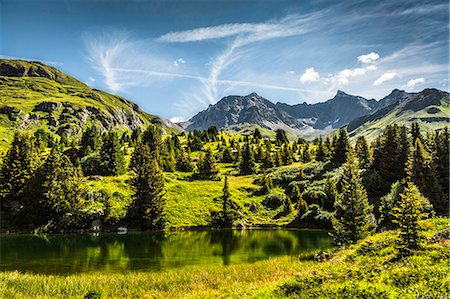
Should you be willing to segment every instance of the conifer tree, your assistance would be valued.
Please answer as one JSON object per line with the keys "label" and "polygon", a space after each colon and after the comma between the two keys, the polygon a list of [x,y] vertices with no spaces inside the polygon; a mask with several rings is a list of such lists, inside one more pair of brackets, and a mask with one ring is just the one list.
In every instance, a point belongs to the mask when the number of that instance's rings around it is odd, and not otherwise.
{"label": "conifer tree", "polygon": [[162,144],[162,136],[161,129],[158,127],[154,125],[150,125],[144,132],[142,135],[142,142],[148,145],[150,149],[151,154],[157,159],[158,164],[160,163],[160,159]]}
{"label": "conifer tree", "polygon": [[276,132],[276,144],[279,145],[283,144],[288,142],[287,136],[285,131],[281,129],[277,129]]}
{"label": "conifer tree", "polygon": [[333,237],[336,244],[342,246],[354,243],[370,234],[372,230],[372,221],[374,218],[372,212],[373,206],[369,204],[366,191],[362,185],[358,170],[354,156],[350,154],[347,161],[344,165],[342,180],[342,191],[337,197],[335,204],[336,213],[332,220],[334,230]]}
{"label": "conifer tree", "polygon": [[2,198],[9,200],[16,200],[21,201],[23,198],[29,183],[38,165],[38,159],[37,152],[30,136],[26,133],[16,132],[11,145],[2,163],[0,174],[0,194]]}
{"label": "conifer tree", "polygon": [[194,170],[194,166],[191,160],[189,152],[183,151],[178,154],[177,159],[176,166],[176,170],[184,172],[190,172]]}
{"label": "conifer tree", "polygon": [[91,153],[98,151],[101,147],[102,144],[101,135],[96,126],[92,125],[94,126],[89,127],[86,131],[84,131],[81,139],[79,151],[81,157],[85,156]]}
{"label": "conifer tree", "polygon": [[323,208],[328,211],[332,211],[333,209],[338,196],[338,193],[335,181],[330,177],[332,176],[327,176],[323,188],[323,192],[325,193],[326,197],[323,203]]}
{"label": "conifer tree", "polygon": [[309,144],[307,143],[305,143],[304,147],[303,145],[302,155],[301,159],[303,163],[307,163],[311,161],[312,159],[311,154],[309,148]]}
{"label": "conifer tree", "polygon": [[290,192],[290,198],[292,203],[294,203],[295,207],[296,207],[300,216],[304,214],[308,209],[308,205],[304,199],[302,198],[302,194],[299,186],[298,185],[294,185],[292,188],[292,190]]}
{"label": "conifer tree", "polygon": [[333,149],[332,162],[341,164],[345,162],[347,158],[348,153],[349,153],[351,148],[348,137],[347,132],[342,127],[339,131],[338,135],[334,137],[333,144]]}
{"label": "conifer tree", "polygon": [[412,142],[414,143],[416,139],[420,139],[420,140],[423,144],[422,134],[421,136],[419,124],[417,122],[413,122],[411,125],[411,132]]}
{"label": "conifer tree", "polygon": [[274,164],[277,168],[278,167],[282,165],[282,158],[281,154],[279,150],[277,150],[274,154]]}
{"label": "conifer tree", "polygon": [[364,136],[359,136],[356,142],[355,149],[355,150],[358,160],[360,169],[361,168],[368,168],[370,164],[370,154],[368,145],[366,140]]}
{"label": "conifer tree", "polygon": [[218,172],[216,164],[216,160],[210,148],[207,148],[204,155],[201,156],[197,164],[197,174],[200,178],[207,179],[214,179],[218,176]]}
{"label": "conifer tree", "polygon": [[100,161],[102,172],[105,175],[120,175],[126,172],[126,164],[125,160],[123,147],[120,141],[118,133],[116,131],[112,131],[104,135],[105,136],[101,150]]}
{"label": "conifer tree", "polygon": [[141,141],[138,145],[133,155],[140,157],[135,159],[137,162],[134,168],[134,174],[130,184],[133,191],[132,202],[127,212],[126,220],[133,226],[143,230],[154,229],[163,229],[166,221],[165,214],[164,185],[163,174],[158,164],[155,151],[148,142]]}
{"label": "conifer tree", "polygon": [[259,128],[255,128],[254,132],[253,137],[255,140],[259,140],[262,139],[262,136],[260,131]]}
{"label": "conifer tree", "polygon": [[[432,146],[433,151],[432,154],[433,164],[437,174],[438,180],[443,192],[443,201],[448,202],[449,200],[449,181],[450,183],[449,175],[450,171],[449,166],[450,162],[449,161],[450,154],[449,149],[450,141],[448,128],[446,126],[444,129],[437,131]],[[448,215],[448,210],[446,213],[442,213]]]}
{"label": "conifer tree", "polygon": [[406,184],[406,180],[402,180],[394,183],[391,188],[391,191],[386,195],[380,198],[380,205],[379,207],[380,217],[378,221],[378,229],[382,230],[387,229],[392,229],[396,228],[396,224],[393,222],[394,218],[393,213],[394,215],[394,207],[396,207],[401,198],[400,196],[404,191]]}
{"label": "conifer tree", "polygon": [[256,169],[255,158],[254,160],[253,150],[249,142],[246,142],[246,143],[243,150],[241,154],[241,158],[239,166],[240,174],[246,175],[255,173]]}
{"label": "conifer tree", "polygon": [[429,204],[426,198],[422,196],[418,188],[413,183],[409,182],[402,193],[400,195],[400,199],[394,208],[394,221],[398,226],[400,230],[400,237],[398,243],[398,247],[400,256],[410,255],[411,250],[418,249],[420,245],[420,241],[422,237],[420,233],[422,229],[420,221],[428,216],[428,214],[425,210],[425,207]]}
{"label": "conifer tree", "polygon": [[284,165],[288,165],[293,163],[293,154],[289,147],[289,145],[290,144],[286,143],[281,147],[281,154],[282,164]]}
{"label": "conifer tree", "polygon": [[221,162],[224,163],[232,163],[234,160],[233,155],[231,151],[230,147],[225,147],[222,152],[221,158]]}
{"label": "conifer tree", "polygon": [[[65,226],[74,227],[80,224],[76,218],[80,216],[80,212],[84,204],[84,200],[81,194],[81,173],[79,169],[73,166],[68,157],[55,148],[53,148],[50,154],[44,163],[37,171],[36,183],[37,187],[34,194],[37,202],[34,206],[39,210],[44,222],[42,224],[52,220],[60,223],[58,228],[64,228]],[[64,220],[64,224],[60,222]]]}
{"label": "conifer tree", "polygon": [[273,187],[273,183],[271,178],[267,174],[264,170],[262,180],[262,185],[261,192],[264,194],[268,194]]}
{"label": "conifer tree", "polygon": [[220,218],[220,226],[227,227],[231,227],[233,222],[232,211],[231,195],[229,191],[228,177],[226,176],[225,175],[224,186],[222,190],[223,193],[221,198],[222,204],[222,208]]}
{"label": "conifer tree", "polygon": [[326,152],[326,146],[324,145],[322,137],[319,137],[317,146],[317,150],[315,159],[318,161],[322,162],[326,160],[328,155]]}
{"label": "conifer tree", "polygon": [[408,179],[414,183],[425,196],[429,198],[436,212],[441,214],[446,212],[448,208],[448,203],[446,200],[439,183],[437,173],[429,153],[427,152],[419,138],[415,140],[414,148],[411,152],[407,165],[407,169]]}

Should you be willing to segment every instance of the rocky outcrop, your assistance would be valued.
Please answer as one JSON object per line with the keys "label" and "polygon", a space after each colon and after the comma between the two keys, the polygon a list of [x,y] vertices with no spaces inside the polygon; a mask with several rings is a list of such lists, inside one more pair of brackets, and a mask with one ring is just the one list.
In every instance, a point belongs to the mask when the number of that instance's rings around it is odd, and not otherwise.
{"label": "rocky outcrop", "polygon": [[2,106],[4,107],[0,107],[0,114],[4,114],[8,116],[8,118],[10,121],[14,121],[18,119],[17,118],[21,111],[18,108],[10,106]]}
{"label": "rocky outcrop", "polygon": [[58,110],[62,107],[62,104],[59,102],[55,102],[45,101],[40,103],[34,107],[33,111],[40,111],[44,112],[51,113]]}

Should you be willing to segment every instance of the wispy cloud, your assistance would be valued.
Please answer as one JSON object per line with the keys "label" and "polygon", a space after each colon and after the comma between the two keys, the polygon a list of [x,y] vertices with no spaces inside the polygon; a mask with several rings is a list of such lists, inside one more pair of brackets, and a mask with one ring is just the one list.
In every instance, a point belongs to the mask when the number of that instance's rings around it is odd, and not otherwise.
{"label": "wispy cloud", "polygon": [[417,85],[419,85],[425,83],[425,79],[423,77],[419,77],[421,78],[412,79],[407,82],[406,87],[410,89],[412,89]]}
{"label": "wispy cloud", "polygon": [[358,56],[358,61],[362,62],[360,63],[365,63],[365,64],[369,63],[373,63],[374,62],[380,58],[380,56],[379,54],[374,52],[370,52],[369,54],[363,55]]}
{"label": "wispy cloud", "polygon": [[387,81],[394,79],[394,78],[399,76],[398,73],[394,72],[387,72],[383,74],[378,78],[373,83],[374,86],[378,86],[382,84]]}

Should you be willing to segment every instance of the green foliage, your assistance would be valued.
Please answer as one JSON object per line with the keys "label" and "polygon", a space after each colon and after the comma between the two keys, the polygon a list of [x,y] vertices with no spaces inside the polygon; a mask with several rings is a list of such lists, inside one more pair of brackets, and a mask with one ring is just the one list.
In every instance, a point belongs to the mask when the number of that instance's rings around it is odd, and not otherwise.
{"label": "green foliage", "polygon": [[348,154],[351,150],[351,148],[348,137],[347,132],[343,128],[339,129],[338,135],[334,137],[333,142],[333,147],[332,162],[334,163],[341,164],[345,162],[347,158]]}
{"label": "green foliage", "polygon": [[264,170],[263,175],[262,182],[261,193],[264,194],[268,194],[273,187],[273,183],[271,177],[267,175],[267,174]]}
{"label": "green foliage", "polygon": [[197,177],[201,178],[202,179],[216,179],[219,172],[217,168],[216,161],[213,154],[211,149],[209,147],[203,155],[202,154],[197,164],[197,174],[196,172]]}
{"label": "green foliage", "polygon": [[399,226],[400,236],[398,249],[401,256],[407,255],[411,254],[411,250],[418,249],[420,244],[421,238],[420,234],[422,229],[420,221],[428,216],[426,208],[429,204],[428,200],[424,197],[422,195],[417,187],[413,183],[409,182],[402,193],[400,195],[400,199],[394,208],[394,218],[393,222]]}
{"label": "green foliage", "polygon": [[394,207],[396,207],[401,198],[400,195],[404,192],[406,181],[402,180],[401,182],[397,182],[392,185],[390,193],[380,198],[380,204],[379,208],[380,216],[378,223],[378,229],[383,230],[387,229],[391,229],[398,228],[394,222]]}
{"label": "green foliage", "polygon": [[190,154],[188,152],[184,151],[180,153],[179,153],[177,157],[176,164],[176,170],[184,172],[192,172],[194,169],[194,165],[191,160]]}
{"label": "green foliage", "polygon": [[[449,169],[450,161],[449,163],[450,153],[449,149],[450,141],[449,132],[447,126],[441,130],[438,130],[435,132],[434,141],[432,144],[432,153],[433,165],[437,175],[438,180],[443,192],[442,197],[442,202],[449,203],[449,181],[450,167]],[[448,211],[447,206],[443,210],[440,204],[436,204],[435,209],[439,212],[445,215],[448,215]]]}
{"label": "green foliage", "polygon": [[364,136],[359,136],[356,142],[355,148],[355,152],[358,159],[360,169],[361,168],[368,168],[370,165],[370,153],[368,145],[366,140]]}
{"label": "green foliage", "polygon": [[21,201],[25,193],[30,180],[39,163],[38,160],[37,151],[30,136],[26,133],[16,132],[12,143],[2,163],[0,175],[0,194],[2,198],[8,200]]}
{"label": "green foliage", "polygon": [[334,230],[333,237],[337,245],[343,246],[354,243],[370,234],[372,230],[373,226],[372,222],[374,218],[372,213],[373,207],[369,204],[366,191],[362,185],[355,159],[353,155],[349,155],[344,167],[341,184],[342,188],[341,192],[338,196],[335,204],[336,214],[332,220]]}
{"label": "green foliage", "polygon": [[81,139],[79,151],[80,152],[80,156],[83,157],[97,151],[101,148],[102,141],[101,139],[101,135],[97,127],[96,126],[92,126],[86,130],[83,134]]}
{"label": "green foliage", "polygon": [[279,145],[284,144],[288,142],[287,136],[285,131],[281,129],[277,129],[276,132],[276,144]]}
{"label": "green foliage", "polygon": [[103,175],[120,175],[126,172],[126,164],[124,156],[124,150],[119,135],[116,131],[112,131],[104,135],[103,144],[101,148],[100,162]]}
{"label": "green foliage", "polygon": [[253,152],[253,148],[252,148],[250,143],[248,142],[247,141],[242,152],[241,153],[241,157],[239,166],[240,174],[246,175],[255,173],[256,171],[256,165]]}
{"label": "green foliage", "polygon": [[446,200],[439,183],[437,173],[429,153],[427,152],[419,138],[417,138],[414,143],[414,147],[410,154],[407,164],[407,169],[408,179],[415,183],[415,184],[424,195],[429,198],[435,209],[435,210],[441,214],[445,212],[448,208],[448,203]]}
{"label": "green foliage", "polygon": [[128,210],[126,219],[131,226],[139,228],[143,230],[154,229],[163,229],[166,221],[165,216],[165,201],[163,197],[164,193],[164,187],[163,174],[158,164],[156,149],[143,140],[137,146],[134,155],[137,162],[134,166],[134,175],[130,182],[133,192],[132,198],[133,200]]}

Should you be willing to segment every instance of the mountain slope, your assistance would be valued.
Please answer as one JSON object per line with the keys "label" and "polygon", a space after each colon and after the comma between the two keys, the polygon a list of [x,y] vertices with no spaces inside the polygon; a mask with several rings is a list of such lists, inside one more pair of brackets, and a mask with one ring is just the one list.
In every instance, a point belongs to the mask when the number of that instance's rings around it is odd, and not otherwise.
{"label": "mountain slope", "polygon": [[428,131],[450,125],[449,93],[435,89],[425,89],[418,93],[408,93],[403,91],[395,90],[389,95],[379,101],[379,108],[374,113],[354,120],[348,124],[347,129],[351,136],[365,136],[371,140],[380,134],[385,126],[394,124],[410,126],[411,122],[418,122],[422,131]]}
{"label": "mountain slope", "polygon": [[4,144],[10,142],[13,132],[17,129],[23,130],[45,128],[61,136],[71,137],[80,134],[82,129],[94,123],[105,130],[116,128],[121,129],[132,129],[154,123],[162,126],[167,130],[181,130],[181,128],[167,120],[145,113],[134,103],[121,97],[91,88],[74,78],[63,73],[55,68],[36,62],[0,59],[0,142]]}
{"label": "mountain slope", "polygon": [[187,122],[183,123],[183,127],[190,131],[195,130],[205,129],[212,125],[215,125],[220,128],[227,128],[238,125],[251,124],[259,125],[267,129],[283,129],[295,134],[313,135],[329,132],[344,125],[357,118],[370,113],[377,107],[378,103],[374,100],[370,100],[357,96],[349,95],[339,90],[335,97],[325,102],[316,104],[310,104],[304,103],[295,105],[291,105],[280,103],[275,104],[254,93],[244,96],[231,96],[225,97],[214,105],[210,105],[207,109],[197,114]]}
{"label": "mountain slope", "polygon": [[368,122],[375,126],[374,121],[378,120],[380,126],[398,122],[407,125],[414,121],[424,122],[423,128],[426,130],[447,125],[448,119],[448,93],[434,89],[426,89],[419,93],[409,93],[396,89],[387,96],[378,101],[348,94],[340,90],[333,98],[321,103],[311,104],[304,103],[295,105],[280,103],[275,104],[254,93],[244,96],[230,96],[222,98],[219,102],[194,116],[187,122],[180,124],[187,130],[202,130],[214,125],[222,129],[228,128],[238,131],[241,126],[257,125],[270,130],[283,129],[293,134],[311,136],[328,133],[337,128],[347,126],[348,131],[354,136],[367,129],[374,130],[374,136],[382,132],[364,124]]}

